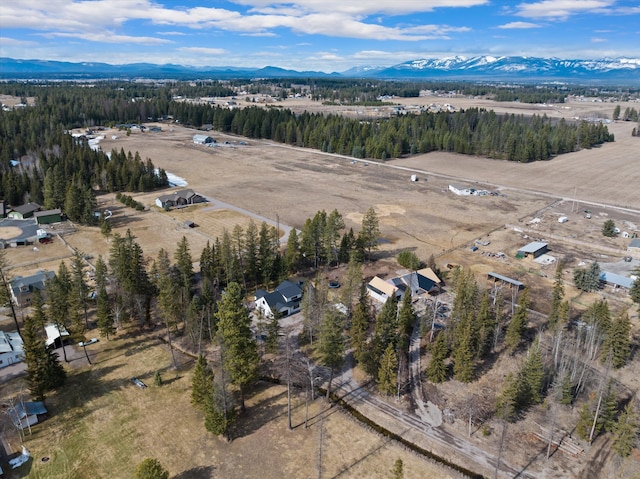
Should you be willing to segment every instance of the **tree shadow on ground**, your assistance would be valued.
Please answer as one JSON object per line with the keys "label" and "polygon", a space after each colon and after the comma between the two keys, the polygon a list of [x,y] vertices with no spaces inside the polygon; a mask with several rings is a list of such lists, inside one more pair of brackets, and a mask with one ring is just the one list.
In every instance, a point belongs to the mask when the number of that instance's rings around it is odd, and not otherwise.
{"label": "tree shadow on ground", "polygon": [[[241,414],[234,428],[234,437],[242,437],[247,436],[255,432],[268,423],[279,419],[287,414],[287,403],[277,404],[287,394],[286,389],[280,393],[248,406],[245,412]],[[261,382],[254,388],[252,397],[273,385],[265,382]],[[251,397],[246,397],[245,399],[248,403]]]}
{"label": "tree shadow on ground", "polygon": [[215,466],[199,466],[194,468],[184,471],[174,476],[173,475],[173,479],[208,479],[214,477],[213,474],[215,470]]}

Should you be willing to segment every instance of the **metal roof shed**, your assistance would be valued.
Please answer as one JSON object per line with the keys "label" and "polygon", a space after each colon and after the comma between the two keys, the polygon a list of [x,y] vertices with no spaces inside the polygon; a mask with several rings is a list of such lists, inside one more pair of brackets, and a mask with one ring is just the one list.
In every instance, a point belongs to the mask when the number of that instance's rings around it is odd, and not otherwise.
{"label": "metal roof shed", "polygon": [[520,289],[524,288],[524,284],[521,282],[494,272],[489,272],[488,274],[488,278],[492,279],[495,281],[501,281],[509,284]]}
{"label": "metal roof shed", "polygon": [[534,259],[535,258],[547,252],[548,250],[548,243],[542,242],[532,242],[518,250],[517,255],[520,257],[527,257],[531,255]]}

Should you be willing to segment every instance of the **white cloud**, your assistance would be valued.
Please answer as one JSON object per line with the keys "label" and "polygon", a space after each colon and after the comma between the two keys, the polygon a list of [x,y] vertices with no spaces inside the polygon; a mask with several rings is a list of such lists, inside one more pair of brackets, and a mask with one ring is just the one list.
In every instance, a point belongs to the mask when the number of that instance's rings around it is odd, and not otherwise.
{"label": "white cloud", "polygon": [[539,2],[529,3],[520,3],[516,8],[516,15],[528,18],[550,18],[565,19],[572,15],[584,13],[597,13],[614,5],[616,0],[544,0]]}
{"label": "white cloud", "polygon": [[352,16],[373,15],[378,14],[397,15],[432,11],[438,8],[472,7],[489,4],[489,0],[398,0],[392,1],[382,0],[295,0],[286,3],[272,0],[234,0],[234,3],[252,7],[251,11],[274,13],[295,11],[300,14],[319,13],[342,13]]}
{"label": "white cloud", "polygon": [[170,31],[162,32],[164,31],[159,31],[155,33],[159,35],[178,36],[186,36],[187,34],[183,32],[174,31]]}
{"label": "white cloud", "polygon": [[169,40],[151,37],[134,36],[126,35],[119,35],[108,32],[87,33],[87,32],[78,33],[50,32],[41,35],[47,38],[57,37],[66,38],[75,38],[95,42],[121,44],[127,43],[134,44],[155,45],[173,43]]}
{"label": "white cloud", "polygon": [[32,41],[21,40],[13,38],[7,37],[0,37],[0,45],[7,46],[30,46],[37,45],[37,43]]}
{"label": "white cloud", "polygon": [[594,37],[595,38],[591,38],[591,42],[594,43],[604,43],[608,41],[607,39]]}
{"label": "white cloud", "polygon": [[502,29],[527,29],[538,28],[542,27],[538,24],[527,22],[515,21],[517,22],[512,22],[498,26],[497,28]]}
{"label": "white cloud", "polygon": [[[435,0],[428,2],[412,0],[383,1],[315,0],[302,0],[290,3],[284,8],[281,3],[263,0],[235,2],[252,7],[248,14],[216,7],[169,8],[149,0],[53,0],[45,2],[38,0],[4,0],[0,15],[0,23],[19,28],[63,33],[70,36],[84,32],[83,38],[95,37],[97,41],[113,42],[107,38],[116,30],[124,28],[128,22],[143,21],[158,25],[177,26],[194,29],[210,29],[262,36],[275,35],[273,29],[284,28],[300,34],[314,34],[335,37],[387,40],[422,41],[437,38],[446,38],[449,33],[468,31],[467,27],[436,26],[430,25],[402,27],[382,25],[375,21],[369,23],[365,20],[367,15],[380,13],[389,15],[424,12],[443,7],[468,7],[486,4],[489,0]],[[144,37],[135,43],[154,43],[149,37]],[[179,35],[181,32],[168,32],[161,35]],[[122,41],[133,41],[123,36]]]}
{"label": "white cloud", "polygon": [[220,48],[198,47],[181,47],[176,50],[182,51],[201,54],[210,55],[223,55],[227,53],[227,50]]}

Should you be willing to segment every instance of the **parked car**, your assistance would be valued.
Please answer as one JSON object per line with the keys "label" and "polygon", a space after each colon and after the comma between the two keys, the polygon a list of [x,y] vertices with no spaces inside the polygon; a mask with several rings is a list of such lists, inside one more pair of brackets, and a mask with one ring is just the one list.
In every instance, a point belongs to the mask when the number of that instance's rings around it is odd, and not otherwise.
{"label": "parked car", "polygon": [[78,343],[79,346],[86,346],[97,343],[100,340],[97,338],[92,338],[87,341]]}

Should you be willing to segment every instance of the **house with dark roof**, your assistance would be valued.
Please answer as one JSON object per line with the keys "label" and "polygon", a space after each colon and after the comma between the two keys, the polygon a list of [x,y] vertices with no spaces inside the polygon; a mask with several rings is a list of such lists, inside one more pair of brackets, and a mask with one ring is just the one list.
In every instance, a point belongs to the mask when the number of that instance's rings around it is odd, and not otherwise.
{"label": "house with dark roof", "polygon": [[33,275],[26,277],[17,276],[10,281],[10,286],[12,298],[15,304],[22,308],[30,306],[32,297],[35,290],[41,291],[43,298],[45,297],[46,283],[55,277],[55,273],[52,271],[40,271]]}
{"label": "house with dark roof", "polygon": [[411,272],[391,279],[390,282],[400,290],[402,296],[407,291],[411,291],[412,296],[417,296],[425,294],[431,294],[440,292],[441,281],[440,279],[431,268],[425,268],[420,270]]}
{"label": "house with dark roof", "polygon": [[15,207],[13,209],[8,215],[9,218],[16,219],[27,219],[32,217],[36,211],[40,210],[40,206],[36,203],[31,202],[26,204]]}
{"label": "house with dark roof", "polygon": [[170,194],[159,196],[155,201],[156,206],[164,209],[176,207],[180,207],[200,203],[207,202],[206,198],[196,193],[190,189],[186,189],[177,191]]}
{"label": "house with dark roof", "polygon": [[254,297],[256,309],[266,318],[273,318],[276,313],[281,317],[287,316],[296,313],[300,311],[300,304],[303,292],[301,285],[285,279],[273,292],[268,292],[261,289],[256,291]]}
{"label": "house with dark roof", "polygon": [[442,281],[431,268],[424,268],[417,271],[412,271],[398,276],[385,281],[376,275],[367,285],[367,291],[370,296],[380,302],[384,303],[388,299],[393,296],[400,299],[408,290],[414,296],[433,294],[437,294],[441,291]]}

